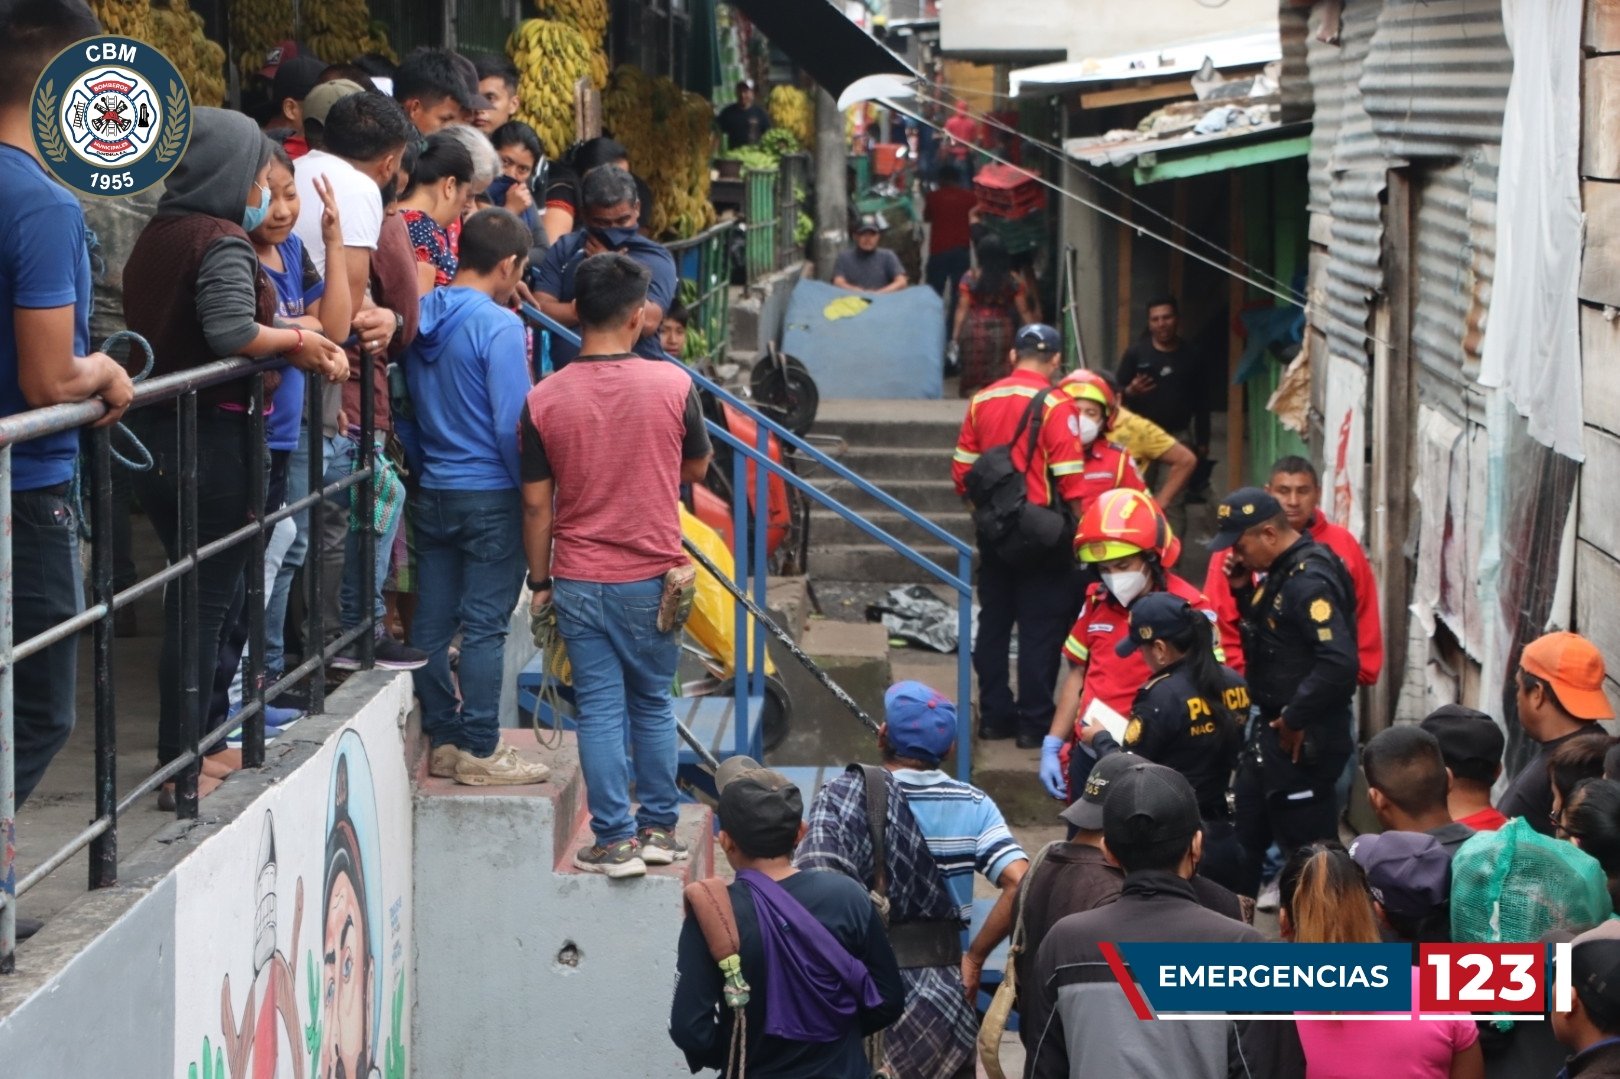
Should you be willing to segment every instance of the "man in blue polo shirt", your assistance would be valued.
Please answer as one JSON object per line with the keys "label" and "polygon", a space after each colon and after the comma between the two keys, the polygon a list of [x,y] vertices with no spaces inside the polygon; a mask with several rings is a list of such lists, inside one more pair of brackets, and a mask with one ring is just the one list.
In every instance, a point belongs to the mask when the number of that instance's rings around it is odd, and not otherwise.
{"label": "man in blue polo shirt", "polygon": [[[14,4],[0,26],[0,187],[7,195],[0,203],[0,416],[46,406],[100,398],[109,408],[99,425],[115,423],[132,401],[133,387],[128,374],[112,357],[90,350],[88,322],[92,282],[86,225],[78,200],[49,176],[38,157],[30,129],[31,96],[44,65],[67,44],[100,33],[97,19],[81,0]],[[68,496],[79,446],[79,431],[70,430],[16,444],[12,450],[12,520],[13,640],[19,644],[83,610],[75,512]],[[76,687],[76,637],[69,637],[18,662],[14,675],[16,804],[26,800],[72,731]]]}
{"label": "man in blue polo shirt", "polygon": [[[673,258],[665,247],[638,234],[641,207],[633,177],[623,169],[605,165],[587,173],[582,184],[582,212],[585,228],[561,238],[549,249],[536,274],[533,288],[541,310],[548,316],[578,332],[580,320],[574,306],[574,278],[580,264],[590,256],[608,251],[623,253],[647,268],[651,275],[642,323],[644,331],[633,350],[634,354],[655,360],[666,358],[658,339],[658,327],[674,301],[677,279]],[[573,359],[579,350],[573,344],[553,338],[550,352],[552,368],[558,370]]]}

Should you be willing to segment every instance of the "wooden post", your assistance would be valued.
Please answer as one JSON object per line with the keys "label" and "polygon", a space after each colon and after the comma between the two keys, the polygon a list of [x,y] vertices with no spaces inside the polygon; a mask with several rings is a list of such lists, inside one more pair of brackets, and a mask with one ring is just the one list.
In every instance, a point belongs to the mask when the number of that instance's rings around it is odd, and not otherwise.
{"label": "wooden post", "polygon": [[1373,343],[1370,502],[1368,552],[1378,584],[1384,643],[1384,664],[1381,676],[1366,697],[1361,726],[1364,739],[1392,724],[1406,658],[1410,578],[1404,546],[1410,520],[1413,448],[1416,440],[1417,409],[1409,349],[1412,313],[1412,251],[1411,228],[1412,196],[1409,173],[1399,169],[1388,172],[1383,247],[1384,280],[1390,284],[1384,299],[1375,309]]}
{"label": "wooden post", "polygon": [[[1185,242],[1189,195],[1189,184],[1185,179],[1172,182],[1172,219],[1176,227],[1171,236],[1178,245]],[[1172,247],[1169,252],[1168,273],[1168,289],[1170,294],[1184,301],[1183,290],[1185,278],[1185,252],[1179,247]]]}
{"label": "wooden post", "polygon": [[[1228,284],[1229,343],[1227,377],[1227,436],[1226,457],[1228,466],[1226,488],[1228,492],[1243,485],[1243,453],[1246,423],[1244,388],[1234,382],[1245,344],[1236,330],[1237,320],[1247,298],[1245,282],[1238,276],[1229,276]],[[1228,242],[1234,274],[1243,272],[1240,262],[1246,258],[1246,241],[1243,209],[1244,181],[1242,173],[1234,171],[1227,173],[1229,183],[1229,215]]]}
{"label": "wooden post", "polygon": [[[1116,361],[1135,338],[1132,304],[1132,259],[1135,230],[1126,222],[1122,222],[1117,226],[1116,239],[1116,289],[1117,301],[1113,355]],[[1127,202],[1122,204],[1122,216],[1129,220],[1132,213],[1132,204]]]}

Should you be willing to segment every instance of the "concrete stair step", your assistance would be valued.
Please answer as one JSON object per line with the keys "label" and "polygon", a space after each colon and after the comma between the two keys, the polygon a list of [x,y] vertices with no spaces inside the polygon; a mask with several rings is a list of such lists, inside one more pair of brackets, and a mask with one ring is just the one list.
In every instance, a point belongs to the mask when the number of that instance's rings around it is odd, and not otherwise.
{"label": "concrete stair step", "polygon": [[[648,866],[647,877],[676,880],[682,886],[693,881],[713,876],[715,871],[714,812],[702,804],[682,803],[676,827],[676,839],[688,845],[690,857],[664,866]],[[560,875],[600,876],[576,868],[573,861],[575,851],[595,844],[588,814],[580,821],[564,847],[559,849],[554,871]],[[610,885],[634,885],[634,881],[609,881]]]}
{"label": "concrete stair step", "polygon": [[[845,544],[861,544],[877,542],[855,523],[832,511],[820,510],[811,513],[810,535],[817,546],[835,546]],[[895,510],[867,510],[860,515],[868,522],[909,545],[925,544],[938,545],[938,540],[922,527]],[[928,514],[926,519],[946,532],[969,544],[975,539],[971,515],[965,510],[941,511]]]}
{"label": "concrete stair step", "polygon": [[[947,478],[900,480],[885,480],[874,484],[899,502],[925,516],[938,512],[952,512],[964,510],[964,503],[947,474]],[[822,475],[811,478],[813,485],[852,509],[864,514],[869,510],[881,508],[882,504],[842,478]]]}
{"label": "concrete stair step", "polygon": [[852,444],[875,446],[925,446],[944,447],[947,457],[959,432],[968,402],[964,400],[861,400],[836,398],[837,387],[821,386],[822,399],[813,433],[841,436]]}
{"label": "concrete stair step", "polygon": [[853,446],[882,447],[946,447],[947,456],[960,434],[964,409],[958,409],[955,418],[927,419],[829,419],[819,413],[812,433],[843,438]]}
{"label": "concrete stair step", "polygon": [[[813,534],[809,563],[816,578],[830,580],[897,583],[901,584],[922,583],[941,588],[945,587],[939,579],[900,553],[876,542],[839,545],[823,545]],[[954,576],[957,569],[957,551],[944,545],[923,544],[912,546],[917,553]]]}
{"label": "concrete stair step", "polygon": [[875,447],[851,444],[839,461],[854,473],[879,486],[885,486],[890,480],[934,480],[950,478],[951,454],[954,441],[943,446],[925,444],[920,447]]}

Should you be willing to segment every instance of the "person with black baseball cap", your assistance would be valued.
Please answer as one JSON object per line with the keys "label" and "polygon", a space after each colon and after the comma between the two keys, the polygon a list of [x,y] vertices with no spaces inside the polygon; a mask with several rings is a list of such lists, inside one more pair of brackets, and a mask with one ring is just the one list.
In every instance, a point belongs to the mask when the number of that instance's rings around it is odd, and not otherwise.
{"label": "person with black baseball cap", "polygon": [[880,245],[887,223],[882,214],[873,213],[861,215],[854,231],[855,245],[839,253],[834,263],[832,281],[835,286],[854,291],[876,294],[895,292],[908,287],[909,281],[899,257],[892,251]]}
{"label": "person with black baseball cap", "polygon": [[1197,868],[1203,845],[1197,796],[1186,778],[1172,768],[1136,760],[1117,774],[1110,774],[1102,809],[1103,850],[1125,873],[1121,894],[1114,903],[1063,918],[1051,929],[1038,949],[1030,991],[1037,1011],[1049,1017],[1039,1031],[1027,1075],[1039,1079],[1143,1074],[1143,1062],[1152,1062],[1153,1074],[1183,1076],[1226,1075],[1242,1058],[1250,1075],[1303,1076],[1303,1059],[1294,1025],[1289,1022],[1220,1022],[1187,1024],[1139,1022],[1111,974],[1101,942],[1260,942],[1265,938],[1254,928],[1201,906],[1189,880]]}
{"label": "person with black baseball cap", "polygon": [[[1124,873],[1104,852],[1103,810],[1113,780],[1144,759],[1128,752],[1116,752],[1099,760],[1088,774],[1081,795],[1058,815],[1071,831],[1068,840],[1050,842],[1023,877],[1015,904],[1018,911],[1017,953],[1012,956],[1018,989],[1019,1033],[1027,1054],[1033,1052],[1046,1020],[1033,993],[1036,958],[1041,944],[1056,923],[1069,915],[1098,908],[1117,900],[1124,882]],[[1253,912],[1234,893],[1199,873],[1188,881],[1201,905],[1228,918],[1250,921]]]}
{"label": "person with black baseball cap", "polygon": [[1120,657],[1140,654],[1152,675],[1135,696],[1121,744],[1101,725],[1083,726],[1079,736],[1102,758],[1124,749],[1177,770],[1194,786],[1205,831],[1205,872],[1226,887],[1239,888],[1245,880],[1228,795],[1251,706],[1246,682],[1237,673],[1216,660],[1213,620],[1183,598],[1168,591],[1145,594],[1129,606],[1129,631],[1114,649]]}
{"label": "person with black baseball cap", "polygon": [[[871,1073],[861,1040],[898,1019],[905,1005],[904,985],[884,925],[865,888],[840,872],[800,872],[792,866],[793,849],[804,831],[802,794],[790,780],[742,755],[726,759],[717,771],[719,844],[738,879],[727,888],[737,929],[742,978],[751,989],[746,1009],[746,1072],[751,1076],[814,1076],[832,1079],[868,1079]],[[734,1013],[724,1000],[725,980],[710,953],[697,917],[686,919],[678,944],[676,988],[671,1009],[670,1035],[692,1069],[727,1069]]]}
{"label": "person with black baseball cap", "polygon": [[1570,974],[1573,990],[1570,1011],[1552,1010],[1551,1017],[1553,1031],[1560,1042],[1573,1051],[1557,1079],[1620,1079],[1620,940],[1593,929],[1577,938],[1569,954]]}
{"label": "person with black baseball cap", "polygon": [[[980,618],[972,653],[980,689],[980,738],[1018,738],[1021,749],[1039,747],[1051,726],[1063,644],[1069,624],[1082,601],[1084,584],[1072,564],[1071,543],[1084,507],[1086,465],[1076,401],[1052,386],[1063,360],[1062,339],[1055,328],[1035,322],[1018,330],[1010,357],[1012,372],[977,393],[969,403],[953,457],[952,475],[958,495],[968,499],[972,481],[976,540],[980,552],[979,583]],[[1039,542],[1025,532],[1025,520],[1038,517],[1052,525],[1052,542],[1030,555]],[[1017,700],[1010,689],[1008,655],[1015,623],[1020,641]],[[1009,476],[1022,473],[1022,492]]]}
{"label": "person with black baseball cap", "polygon": [[1453,820],[1476,831],[1495,831],[1508,821],[1491,803],[1491,789],[1502,771],[1505,742],[1504,731],[1485,713],[1454,704],[1438,707],[1420,722],[1420,726],[1438,739],[1445,765],[1452,778],[1447,800],[1448,810]]}
{"label": "person with black baseball cap", "polygon": [[[1352,583],[1338,556],[1292,526],[1278,500],[1262,488],[1248,487],[1230,493],[1217,507],[1217,531],[1207,545],[1212,552],[1228,552],[1222,567],[1243,617],[1240,627],[1251,695],[1259,711],[1258,735],[1236,781],[1237,828],[1247,861],[1245,895],[1258,891],[1262,859],[1274,840],[1285,854],[1312,841],[1337,838],[1338,811],[1336,784],[1352,753],[1351,714],[1359,669]],[[1266,575],[1258,585],[1254,574]]]}

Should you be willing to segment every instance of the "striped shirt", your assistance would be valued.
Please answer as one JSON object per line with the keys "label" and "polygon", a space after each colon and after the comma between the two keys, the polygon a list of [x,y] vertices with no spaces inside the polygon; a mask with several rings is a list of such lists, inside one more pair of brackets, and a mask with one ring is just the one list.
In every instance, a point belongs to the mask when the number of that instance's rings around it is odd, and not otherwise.
{"label": "striped shirt", "polygon": [[939,770],[920,771],[900,768],[893,772],[923,833],[930,852],[966,922],[971,916],[973,873],[978,870],[994,885],[1009,865],[1028,856],[1011,834],[998,807],[982,789],[951,778]]}

